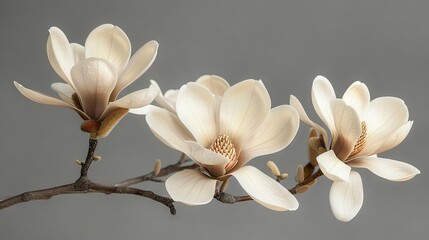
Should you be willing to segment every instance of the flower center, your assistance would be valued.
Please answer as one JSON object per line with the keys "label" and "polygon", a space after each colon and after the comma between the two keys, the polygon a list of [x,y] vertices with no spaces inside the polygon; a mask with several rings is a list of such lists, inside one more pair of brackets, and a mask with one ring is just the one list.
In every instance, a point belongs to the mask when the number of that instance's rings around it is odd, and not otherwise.
{"label": "flower center", "polygon": [[363,150],[364,147],[366,142],[367,130],[366,122],[364,120],[361,124],[361,128],[362,130],[361,134],[353,148],[353,150],[349,157],[349,158],[354,156],[356,155]]}
{"label": "flower center", "polygon": [[211,145],[208,149],[216,153],[218,153],[222,155],[230,160],[225,167],[226,172],[230,171],[237,163],[238,161],[238,156],[235,148],[229,136],[225,134],[219,134],[218,136]]}

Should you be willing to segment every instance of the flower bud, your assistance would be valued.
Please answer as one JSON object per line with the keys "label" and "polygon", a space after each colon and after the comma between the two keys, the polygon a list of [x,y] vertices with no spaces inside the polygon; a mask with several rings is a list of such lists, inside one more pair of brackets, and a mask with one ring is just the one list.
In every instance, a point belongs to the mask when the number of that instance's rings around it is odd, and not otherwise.
{"label": "flower bud", "polygon": [[271,170],[271,173],[275,176],[280,176],[281,174],[279,169],[276,164],[272,161],[268,161],[267,163],[267,167]]}

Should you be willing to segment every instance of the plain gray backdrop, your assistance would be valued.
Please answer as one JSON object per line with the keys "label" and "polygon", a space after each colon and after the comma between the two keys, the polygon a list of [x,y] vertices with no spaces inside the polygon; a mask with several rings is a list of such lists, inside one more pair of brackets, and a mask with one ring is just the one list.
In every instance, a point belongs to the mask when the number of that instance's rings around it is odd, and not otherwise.
{"label": "plain gray backdrop", "polygon": [[[406,140],[397,148],[381,155],[409,163],[420,169],[422,173],[408,182],[396,183],[382,179],[363,169],[359,170],[363,178],[365,198],[363,206],[356,218],[347,223],[338,222],[331,213],[328,197],[331,182],[323,177],[311,191],[297,197],[301,207],[295,212],[275,212],[264,208],[254,202],[227,205],[214,201],[207,205],[192,207],[177,203],[177,216],[170,215],[167,208],[153,201],[133,196],[91,194],[58,196],[49,200],[21,204],[0,211],[0,239],[260,239],[399,239],[426,239],[429,234],[428,152],[429,120],[428,102],[429,78],[429,1],[377,1],[373,0],[355,1],[336,0],[264,1],[162,1],[158,0],[114,1],[34,1],[2,0],[0,4],[0,149],[0,196],[4,197],[27,191],[68,183],[77,179],[80,170],[73,161],[85,157],[88,136],[79,130],[81,120],[74,111],[34,103],[22,96],[12,85],[15,80],[32,89],[54,95],[49,85],[60,80],[51,67],[46,56],[46,43],[49,27],[56,26],[63,30],[71,42],[83,43],[90,30],[104,23],[111,23],[120,27],[128,34],[134,51],[151,39],[160,43],[159,53],[152,67],[126,91],[147,87],[150,79],[156,79],[163,91],[176,88],[205,74],[218,74],[233,84],[248,78],[262,79],[271,95],[273,106],[289,103],[289,94],[297,96],[313,119],[317,119],[310,101],[311,84],[316,75],[323,75],[330,79],[339,97],[353,81],[362,81],[370,88],[371,97],[394,96],[402,98],[408,106],[414,125]],[[97,152],[104,159],[93,164],[89,175],[97,182],[112,183],[150,171],[157,157],[166,165],[177,160],[179,153],[165,146],[154,137],[141,116],[128,115],[107,138],[101,140]],[[297,164],[306,162],[306,139],[308,127],[301,124],[299,133],[290,146],[279,153],[258,158],[249,163],[268,173],[265,165],[268,160],[275,160],[282,170],[294,175]],[[162,184],[146,183],[138,186],[161,194],[167,194]],[[234,181],[229,191],[236,194],[244,193]],[[293,186],[293,179],[283,182],[288,187]]]}

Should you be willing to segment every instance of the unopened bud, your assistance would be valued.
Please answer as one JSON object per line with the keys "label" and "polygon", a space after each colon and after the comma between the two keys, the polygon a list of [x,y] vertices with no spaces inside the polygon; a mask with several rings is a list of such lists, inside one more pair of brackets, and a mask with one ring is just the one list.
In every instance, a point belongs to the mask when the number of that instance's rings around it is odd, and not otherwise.
{"label": "unopened bud", "polygon": [[83,163],[79,160],[75,160],[75,163],[78,165],[82,165]]}
{"label": "unopened bud", "polygon": [[95,155],[94,157],[93,155],[93,160],[96,161],[97,161],[101,160],[101,156]]}
{"label": "unopened bud", "polygon": [[85,120],[81,125],[81,130],[88,133],[96,133],[99,129],[101,124],[97,121],[93,120]]}
{"label": "unopened bud", "polygon": [[310,188],[310,186],[306,185],[299,187],[296,189],[296,193],[300,194],[305,192],[309,190]]}
{"label": "unopened bud", "polygon": [[276,164],[272,161],[268,161],[267,163],[267,167],[271,170],[271,173],[275,176],[280,176],[281,174],[279,169]]}
{"label": "unopened bud", "polygon": [[159,159],[157,159],[155,163],[155,164],[153,172],[153,176],[155,176],[159,174],[161,169],[161,160]]}
{"label": "unopened bud", "polygon": [[302,165],[298,165],[296,173],[295,180],[298,183],[302,183],[304,180],[304,170]]}
{"label": "unopened bud", "polygon": [[287,179],[288,178],[288,174],[287,173],[283,173],[278,176],[281,180]]}
{"label": "unopened bud", "polygon": [[308,183],[307,185],[310,187],[311,187],[317,183],[317,179],[314,179],[314,180]]}

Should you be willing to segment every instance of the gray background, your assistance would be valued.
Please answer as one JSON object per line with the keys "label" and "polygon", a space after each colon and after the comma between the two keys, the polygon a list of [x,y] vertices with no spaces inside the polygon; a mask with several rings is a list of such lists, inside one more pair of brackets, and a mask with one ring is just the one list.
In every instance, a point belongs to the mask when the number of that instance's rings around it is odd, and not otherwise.
{"label": "gray background", "polygon": [[[313,118],[316,119],[310,100],[311,82],[317,74],[329,78],[340,96],[353,81],[361,80],[369,86],[373,98],[388,95],[400,97],[406,101],[415,124],[406,140],[397,148],[382,155],[407,162],[419,168],[423,174],[408,182],[394,183],[380,178],[364,170],[359,170],[363,177],[365,196],[363,207],[355,219],[348,223],[338,222],[331,213],[328,197],[331,182],[324,178],[309,192],[298,197],[300,208],[294,212],[272,212],[253,202],[225,206],[215,200],[206,206],[192,207],[177,203],[178,215],[172,216],[162,204],[137,197],[94,194],[59,196],[47,201],[37,201],[19,205],[0,211],[0,239],[274,239],[426,239],[429,234],[428,183],[429,166],[427,157],[429,68],[429,1],[347,1],[341,0],[315,1],[142,1],[1,1],[0,6],[0,92],[0,195],[5,196],[66,183],[76,180],[79,170],[73,159],[81,159],[86,155],[87,135],[79,131],[80,120],[77,114],[69,110],[36,104],[23,97],[13,86],[12,81],[16,80],[28,87],[53,95],[48,84],[60,80],[51,67],[46,56],[46,43],[49,27],[56,26],[62,29],[72,42],[83,43],[89,32],[99,24],[110,23],[120,26],[129,36],[134,51],[147,41],[154,39],[160,43],[159,55],[149,71],[129,88],[127,92],[148,86],[148,79],[156,79],[163,90],[175,88],[204,74],[217,74],[224,77],[232,84],[248,78],[262,79],[271,94],[273,106],[289,103],[289,94],[296,95]],[[128,115],[107,139],[102,139],[97,152],[104,158],[93,165],[89,173],[95,181],[113,183],[151,170],[155,159],[160,158],[165,165],[176,161],[178,153],[162,144],[151,134],[142,117]],[[308,128],[302,124],[298,136],[288,148],[276,154],[255,159],[251,164],[266,172],[265,163],[269,160],[276,160],[281,168],[293,175],[296,165],[306,161],[306,138]],[[166,195],[163,185],[146,183],[139,186]],[[243,193],[236,182],[230,190],[238,194]],[[283,183],[289,187],[294,183],[291,179]]]}

